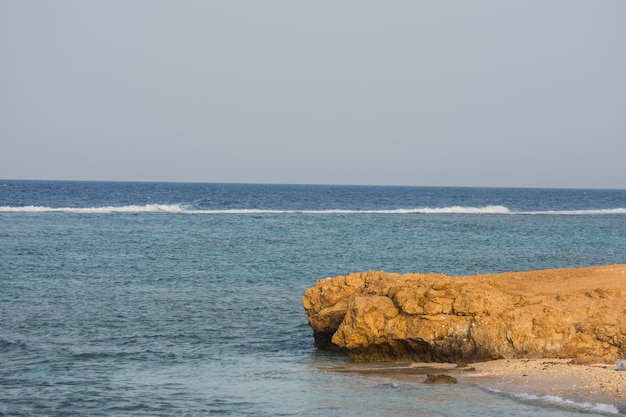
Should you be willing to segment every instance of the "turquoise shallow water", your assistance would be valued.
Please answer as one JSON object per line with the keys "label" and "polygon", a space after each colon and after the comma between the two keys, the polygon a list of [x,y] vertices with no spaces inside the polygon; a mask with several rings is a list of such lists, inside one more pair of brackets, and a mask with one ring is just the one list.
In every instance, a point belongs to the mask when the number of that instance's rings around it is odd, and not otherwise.
{"label": "turquoise shallow water", "polygon": [[116,415],[156,416],[212,414],[264,416],[326,415],[349,416],[504,416],[593,414],[601,412],[533,398],[518,398],[466,386],[427,386],[418,381],[393,381],[382,378],[327,372],[327,367],[347,363],[346,357],[316,351],[300,302],[304,290],[320,278],[364,270],[466,274],[572,266],[626,263],[626,190],[564,190],[192,184],[0,181],[0,414],[13,416]]}

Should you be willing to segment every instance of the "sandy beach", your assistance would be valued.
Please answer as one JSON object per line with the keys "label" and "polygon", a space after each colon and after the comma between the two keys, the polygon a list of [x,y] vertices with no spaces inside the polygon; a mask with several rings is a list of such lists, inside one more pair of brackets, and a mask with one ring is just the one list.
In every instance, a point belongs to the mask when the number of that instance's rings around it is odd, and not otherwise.
{"label": "sandy beach", "polygon": [[488,388],[514,394],[529,394],[541,397],[554,396],[579,403],[597,403],[614,405],[621,413],[626,413],[626,371],[617,371],[616,364],[577,364],[569,360],[551,359],[510,359],[500,360],[471,364],[464,368],[459,368],[462,372],[454,372],[454,376],[462,383],[469,383]]}
{"label": "sandy beach", "polygon": [[459,384],[468,384],[528,399],[541,398],[557,403],[566,403],[571,402],[611,413],[618,412],[626,415],[626,371],[618,371],[616,364],[578,364],[570,360],[558,359],[502,359],[492,361],[476,363],[459,366],[453,364],[435,363],[358,363],[327,369],[333,372],[343,372],[405,380],[416,380],[425,381],[428,375],[448,375],[456,378]]}

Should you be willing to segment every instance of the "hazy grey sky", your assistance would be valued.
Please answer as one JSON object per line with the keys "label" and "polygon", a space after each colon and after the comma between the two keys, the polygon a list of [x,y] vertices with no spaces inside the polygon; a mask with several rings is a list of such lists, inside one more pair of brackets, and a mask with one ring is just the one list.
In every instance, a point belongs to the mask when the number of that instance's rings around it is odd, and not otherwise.
{"label": "hazy grey sky", "polygon": [[626,0],[457,1],[277,0],[265,1],[63,0],[0,0],[0,178],[295,183],[626,188]]}

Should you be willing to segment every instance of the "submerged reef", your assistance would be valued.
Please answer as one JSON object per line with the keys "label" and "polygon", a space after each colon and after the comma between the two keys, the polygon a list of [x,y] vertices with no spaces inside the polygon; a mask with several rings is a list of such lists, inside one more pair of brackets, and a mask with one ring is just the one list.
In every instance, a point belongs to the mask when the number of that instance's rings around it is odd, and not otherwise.
{"label": "submerged reef", "polygon": [[466,363],[505,358],[552,358],[571,359],[584,363],[613,362],[626,356],[626,265],[604,266],[530,271],[468,276],[449,276],[441,274],[404,274],[369,271],[319,280],[314,286],[306,290],[302,302],[318,348],[346,350],[354,361],[398,361],[407,360],[433,362]]}

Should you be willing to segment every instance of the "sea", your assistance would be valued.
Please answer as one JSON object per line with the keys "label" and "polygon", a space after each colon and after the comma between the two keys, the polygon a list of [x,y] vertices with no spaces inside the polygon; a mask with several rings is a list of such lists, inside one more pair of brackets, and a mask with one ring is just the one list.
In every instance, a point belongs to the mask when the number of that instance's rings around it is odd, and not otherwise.
{"label": "sea", "polygon": [[370,270],[462,275],[626,263],[626,190],[307,185],[0,180],[0,416],[455,416],[542,416],[613,415],[625,412],[615,405],[573,402],[563,398],[490,391],[474,385],[427,385],[422,378],[396,380],[385,377],[332,371],[335,367],[353,366],[345,354],[317,350],[301,304],[304,290],[323,278]]}

